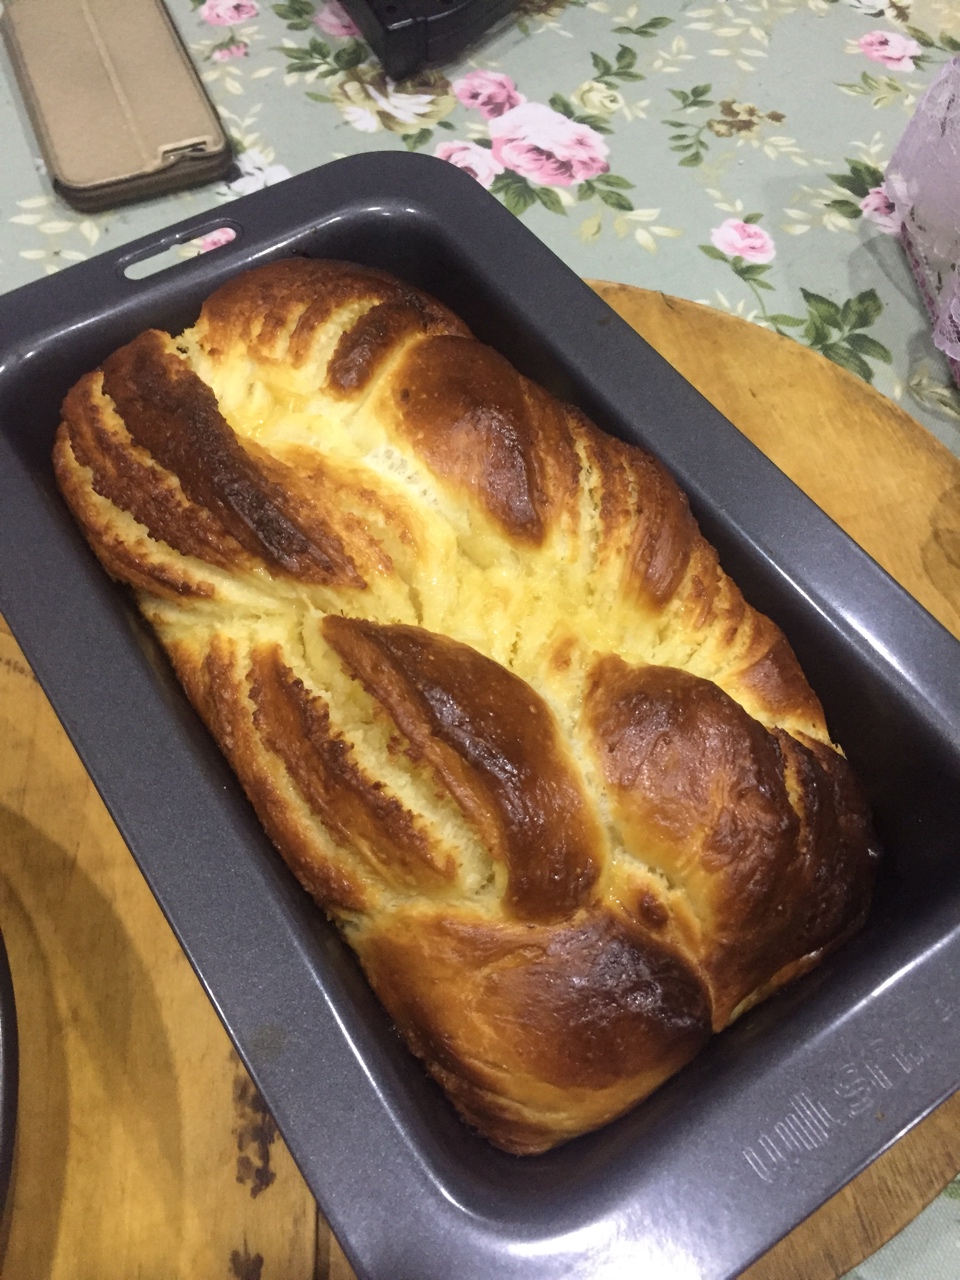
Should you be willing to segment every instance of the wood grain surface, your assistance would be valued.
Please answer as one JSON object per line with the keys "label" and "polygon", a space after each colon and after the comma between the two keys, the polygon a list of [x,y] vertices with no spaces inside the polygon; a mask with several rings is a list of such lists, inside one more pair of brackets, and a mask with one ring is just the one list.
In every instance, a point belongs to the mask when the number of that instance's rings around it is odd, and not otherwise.
{"label": "wood grain surface", "polygon": [[[21,1042],[20,1114],[13,1184],[0,1233],[3,1280],[129,1280],[133,1277],[256,1280],[349,1280],[353,1275],[161,913],[7,628],[0,621],[0,914],[17,992]],[[624,286],[596,284],[602,295],[955,634],[960,634],[960,463],[902,412],[858,380],[793,342],[714,311]],[[955,1096],[747,1272],[751,1280],[834,1280],[905,1224],[960,1169],[960,1098]]]}

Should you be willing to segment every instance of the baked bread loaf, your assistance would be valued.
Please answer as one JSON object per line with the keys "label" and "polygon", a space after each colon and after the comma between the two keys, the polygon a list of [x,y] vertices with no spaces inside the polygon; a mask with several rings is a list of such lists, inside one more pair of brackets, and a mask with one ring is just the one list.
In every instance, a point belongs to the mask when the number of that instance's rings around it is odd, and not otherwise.
{"label": "baked bread loaf", "polygon": [[60,488],[106,570],[133,588],[195,706],[229,758],[278,851],[348,940],[399,1030],[468,1122],[509,1152],[535,1153],[611,1120],[651,1092],[742,1011],[812,965],[864,921],[876,860],[868,815],[852,774],[782,632],[746,603],[695,525],[684,497],[656,460],[610,436],[521,376],[438,302],[374,269],[294,257],[233,278],[207,301],[195,326],[178,337],[148,330],[69,391],[54,451]]}

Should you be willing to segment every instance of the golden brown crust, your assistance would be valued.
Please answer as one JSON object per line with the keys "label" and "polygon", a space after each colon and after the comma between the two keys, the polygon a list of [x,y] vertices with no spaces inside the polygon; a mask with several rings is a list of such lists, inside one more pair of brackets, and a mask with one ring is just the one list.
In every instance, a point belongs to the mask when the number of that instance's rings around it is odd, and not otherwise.
{"label": "golden brown crust", "polygon": [[787,795],[778,741],[712,683],[676,669],[656,666],[632,668],[613,655],[598,662],[587,692],[586,711],[593,744],[610,795],[611,811],[626,849],[635,850],[672,885],[682,885],[688,904],[700,923],[699,959],[713,991],[716,1026],[724,1026],[731,1011],[777,963],[770,951],[793,941],[784,935],[783,904],[794,902],[787,882],[793,867],[799,822]]}
{"label": "golden brown crust", "polygon": [[380,360],[389,352],[390,341],[401,333],[444,331],[467,334],[462,322],[439,303],[384,272],[355,264],[305,258],[289,258],[240,276],[222,286],[204,305],[201,321],[207,347],[219,355],[236,345],[242,345],[251,356],[263,362],[280,361],[297,369],[312,360],[317,338],[337,312],[362,301],[382,318],[342,333],[338,351],[326,373],[331,386],[338,391],[349,391],[369,379]]}
{"label": "golden brown crust", "polygon": [[293,782],[277,759],[266,752],[256,724],[255,704],[248,696],[248,683],[238,645],[225,635],[213,635],[201,653],[186,641],[168,641],[168,652],[187,693],[240,778],[269,835],[308,890],[333,910],[362,911],[370,905],[360,877],[328,846],[325,823],[316,824],[312,811],[295,803]]}
{"label": "golden brown crust", "polygon": [[621,1114],[685,1063],[714,1031],[817,961],[861,925],[869,902],[875,854],[868,815],[855,780],[781,631],[747,604],[698,530],[685,498],[657,461],[611,437],[522,377],[440,304],[377,270],[291,258],[236,277],[207,301],[195,327],[176,338],[150,331],[116,353],[67,395],[53,459],[62,492],[107,570],[132,586],[188,691],[291,869],[343,930],[404,1036],[468,1121],[509,1151],[540,1151]]}
{"label": "golden brown crust", "polygon": [[548,707],[528,684],[468,646],[414,627],[386,626],[329,615],[323,623],[324,636],[387,712],[409,743],[408,755],[430,767],[480,834],[494,858],[505,863],[508,873],[502,904],[506,915],[533,921],[563,920],[589,901],[598,874],[600,834],[590,806]]}
{"label": "golden brown crust", "polygon": [[325,701],[307,690],[282,659],[280,645],[259,648],[253,651],[250,673],[250,696],[255,708],[253,722],[265,747],[279,757],[312,812],[322,815],[325,825],[339,842],[359,847],[390,882],[409,883],[427,892],[454,877],[451,863],[437,864],[419,820],[394,797],[385,794],[382,783],[366,774],[355,762],[351,743],[331,728],[329,708]]}
{"label": "golden brown crust", "polygon": [[513,924],[460,914],[420,913],[413,929],[407,921],[388,919],[362,929],[351,939],[378,994],[418,1055],[439,1072],[464,1114],[508,1150],[527,1154],[582,1131],[586,1112],[591,1127],[615,1117],[634,1102],[638,1084],[646,1094],[692,1057],[710,1035],[710,1002],[695,969],[675,950],[607,909],[598,907],[555,926]]}
{"label": "golden brown crust", "polygon": [[426,339],[412,347],[395,374],[394,400],[400,433],[435,474],[472,495],[509,536],[540,545],[550,513],[552,490],[548,468],[573,480],[577,472],[576,461],[561,408],[523,380],[501,355],[466,336],[441,335]]}
{"label": "golden brown crust", "polygon": [[820,756],[781,731],[769,732],[713,683],[677,669],[654,666],[633,669],[612,655],[598,661],[588,688],[585,711],[595,752],[608,789],[612,814],[626,849],[635,850],[672,885],[682,885],[686,901],[700,925],[695,951],[712,994],[715,1029],[725,1026],[734,1010],[776,970],[808,953],[822,950],[845,931],[844,911],[869,899],[870,866],[860,845],[853,859],[841,826],[851,818],[862,840],[865,812],[847,789],[850,769],[834,750],[818,747]]}

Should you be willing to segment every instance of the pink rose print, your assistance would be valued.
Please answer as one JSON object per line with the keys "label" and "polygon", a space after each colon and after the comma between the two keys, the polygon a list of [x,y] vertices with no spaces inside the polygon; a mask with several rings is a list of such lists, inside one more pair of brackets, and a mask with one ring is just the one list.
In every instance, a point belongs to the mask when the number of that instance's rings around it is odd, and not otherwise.
{"label": "pink rose print", "polygon": [[256,17],[258,13],[258,5],[252,0],[205,0],[198,12],[202,20],[212,25],[229,26]]}
{"label": "pink rose print", "polygon": [[453,92],[461,103],[467,107],[478,109],[486,119],[499,117],[509,110],[526,102],[526,97],[518,92],[512,80],[504,74],[492,71],[476,70],[453,82]]}
{"label": "pink rose print", "polygon": [[871,189],[860,203],[859,207],[866,218],[873,222],[883,231],[888,234],[898,234],[901,227],[901,220],[895,206],[882,186],[878,186]]}
{"label": "pink rose print", "polygon": [[236,237],[236,232],[232,228],[225,226],[217,229],[200,238],[198,249],[200,253],[206,253],[233,241]]}
{"label": "pink rose print", "polygon": [[491,150],[469,141],[453,141],[440,144],[433,153],[439,158],[447,161],[464,170],[477,180],[484,188],[489,189],[495,177],[504,172],[504,166],[495,159]]}
{"label": "pink rose print", "polygon": [[601,135],[588,126],[575,122],[544,104],[526,102],[490,120],[489,127],[494,160],[531,181],[550,186],[567,186],[593,178],[609,169],[607,161],[608,149]]}
{"label": "pink rose print", "polygon": [[730,217],[710,232],[710,240],[715,247],[728,256],[741,258],[750,263],[769,263],[775,256],[775,245],[770,235],[758,225]]}
{"label": "pink rose print", "polygon": [[901,71],[914,71],[914,59],[922,54],[922,48],[918,42],[899,33],[876,30],[867,34],[857,41],[858,48],[869,58],[882,64],[889,69]]}
{"label": "pink rose print", "polygon": [[360,36],[359,30],[347,12],[337,0],[328,0],[314,18],[315,25],[328,35],[341,38]]}
{"label": "pink rose print", "polygon": [[247,56],[250,48],[246,42],[238,42],[228,45],[222,45],[214,49],[210,55],[211,60],[215,62],[224,62],[234,58]]}

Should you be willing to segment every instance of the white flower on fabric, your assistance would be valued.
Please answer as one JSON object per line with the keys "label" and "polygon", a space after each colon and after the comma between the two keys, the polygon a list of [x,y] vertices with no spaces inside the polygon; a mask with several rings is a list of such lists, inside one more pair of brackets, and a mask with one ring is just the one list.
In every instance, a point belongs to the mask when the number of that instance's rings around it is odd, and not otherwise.
{"label": "white flower on fabric", "polygon": [[598,81],[587,81],[571,94],[571,100],[587,112],[608,117],[624,108],[625,104],[622,94]]}
{"label": "white flower on fabric", "polygon": [[342,86],[337,105],[347,123],[359,131],[367,133],[374,133],[380,130],[382,126],[379,116],[367,100],[368,96],[363,86],[356,82],[348,82]]}
{"label": "white flower on fabric", "polygon": [[449,84],[440,72],[425,72],[406,82],[408,89],[417,88],[418,92],[400,91],[394,82],[385,75],[379,66],[360,66],[342,79],[330,82],[330,95],[346,122],[361,132],[374,133],[381,129],[400,134],[407,134],[419,128],[433,126],[450,112],[457,103]]}
{"label": "white flower on fabric", "polygon": [[238,157],[237,162],[242,176],[228,184],[229,190],[238,195],[246,195],[283,181],[291,176],[289,169],[282,165],[270,163],[266,156],[257,149],[250,149],[242,152]]}
{"label": "white flower on fabric", "polygon": [[372,85],[368,86],[368,92],[381,111],[390,115],[405,125],[416,125],[433,110],[434,98],[432,94],[409,94],[397,92],[392,82],[388,80],[386,92],[381,92]]}

